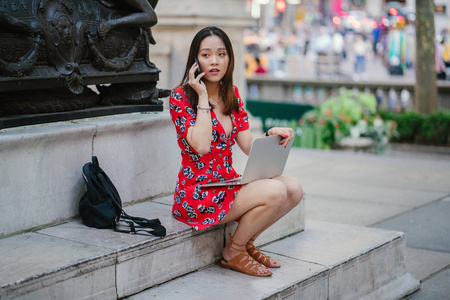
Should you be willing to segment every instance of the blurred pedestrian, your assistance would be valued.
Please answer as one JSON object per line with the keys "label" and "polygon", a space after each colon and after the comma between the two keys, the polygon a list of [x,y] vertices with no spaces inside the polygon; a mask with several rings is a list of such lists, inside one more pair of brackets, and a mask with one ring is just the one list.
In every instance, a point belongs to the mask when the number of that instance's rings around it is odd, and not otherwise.
{"label": "blurred pedestrian", "polygon": [[362,35],[360,34],[356,34],[355,39],[353,46],[353,50],[355,55],[354,70],[353,79],[358,82],[360,78],[367,79],[366,66],[366,43],[365,43]]}
{"label": "blurred pedestrian", "polygon": [[443,58],[443,36],[441,35],[437,35],[435,39],[435,57],[436,69],[437,79],[440,80],[445,80],[446,78],[446,67]]}
{"label": "blurred pedestrian", "polygon": [[305,28],[303,32],[304,47],[303,52],[303,56],[306,56],[308,52],[310,45],[310,36],[309,29],[307,28]]}
{"label": "blurred pedestrian", "polygon": [[446,80],[450,80],[450,32],[447,28],[443,31],[442,42],[442,60],[444,64],[445,68]]}
{"label": "blurred pedestrian", "polygon": [[284,69],[285,59],[284,45],[283,45],[281,40],[279,40],[276,44],[272,46],[268,49],[269,65],[269,69],[271,74],[277,77],[282,77],[285,73]]}
{"label": "blurred pedestrian", "polygon": [[328,64],[328,55],[330,50],[331,44],[331,37],[329,33],[327,28],[322,26],[319,30],[319,35],[316,40],[314,46],[315,51],[317,56],[316,61],[316,75],[320,75],[325,72],[325,73],[329,73],[327,72]]}
{"label": "blurred pedestrian", "polygon": [[256,74],[263,74],[267,73],[267,72],[263,66],[262,65],[259,57],[256,57],[255,59],[257,66],[256,70],[255,71]]}
{"label": "blurred pedestrian", "polygon": [[339,59],[345,58],[344,55],[344,40],[343,35],[339,32],[338,28],[335,28],[334,32],[331,39],[332,50],[333,54],[334,54],[341,58]]}
{"label": "blurred pedestrian", "polygon": [[405,50],[405,60],[406,68],[412,68],[414,64],[415,66],[416,48],[416,31],[414,23],[412,20],[407,20],[407,25],[406,23],[404,30],[405,36],[406,42],[405,40],[406,45]]}
{"label": "blurred pedestrian", "polygon": [[381,30],[381,26],[380,22],[377,22],[377,27],[372,30],[372,50],[375,55],[378,55],[380,50],[377,46],[380,41],[381,36],[382,32]]}
{"label": "blurred pedestrian", "polygon": [[344,47],[344,39],[342,35],[336,27],[333,34],[331,38],[332,66],[333,74],[339,75],[340,73],[340,65],[341,61],[345,58],[344,52],[345,54]]}
{"label": "blurred pedestrian", "polygon": [[327,28],[323,26],[319,28],[319,35],[316,40],[315,43],[315,48],[316,54],[321,55],[326,55],[329,53],[331,44],[331,38]]}
{"label": "blurred pedestrian", "polygon": [[387,61],[390,75],[403,75],[403,69],[402,64],[406,60],[404,59],[406,43],[405,42],[404,33],[402,29],[396,27],[392,27],[389,32],[387,38],[387,47],[388,45],[387,54]]}

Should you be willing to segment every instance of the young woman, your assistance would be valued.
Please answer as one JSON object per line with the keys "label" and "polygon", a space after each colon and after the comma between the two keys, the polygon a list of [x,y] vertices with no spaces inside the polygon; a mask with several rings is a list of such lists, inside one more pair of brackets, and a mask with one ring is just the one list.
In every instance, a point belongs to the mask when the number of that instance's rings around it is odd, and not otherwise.
{"label": "young woman", "polygon": [[[227,35],[221,29],[214,27],[207,27],[198,32],[192,42],[183,79],[180,85],[172,91],[170,98],[170,112],[177,131],[177,138],[182,156],[182,164],[176,185],[173,209],[173,216],[197,230],[201,230],[213,225],[227,223],[238,219],[238,225],[233,235],[228,241],[223,251],[222,267],[255,276],[269,276],[273,274],[268,268],[280,267],[279,263],[261,253],[253,244],[255,240],[261,233],[287,213],[300,202],[303,196],[302,187],[297,179],[280,176],[272,179],[258,180],[241,186],[203,187],[205,183],[229,179],[239,176],[233,168],[232,153],[231,147],[237,142],[240,148],[248,155],[254,139],[249,129],[248,117],[237,89],[233,84],[234,55],[231,43]],[[285,146],[293,139],[294,135],[292,128],[271,128],[265,135],[279,135],[283,138],[280,145]],[[198,67],[202,72],[196,74]]]}

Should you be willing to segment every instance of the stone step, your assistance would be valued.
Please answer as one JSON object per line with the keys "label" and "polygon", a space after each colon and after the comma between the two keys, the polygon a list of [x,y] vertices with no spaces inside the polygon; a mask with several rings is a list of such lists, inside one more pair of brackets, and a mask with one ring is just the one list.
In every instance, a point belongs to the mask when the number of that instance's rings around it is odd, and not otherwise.
{"label": "stone step", "polygon": [[81,172],[84,164],[91,161],[92,156],[97,156],[103,170],[107,173],[119,192],[123,203],[130,203],[156,197],[173,191],[180,165],[180,151],[176,141],[176,133],[168,111],[154,113],[135,113],[52,123],[43,125],[17,127],[0,130],[0,205],[2,213],[0,220],[0,238],[61,223],[77,216],[79,200],[86,190]]}
{"label": "stone step", "polygon": [[[8,237],[0,240],[0,251],[3,255],[0,271],[0,299],[109,299],[122,298],[214,264],[220,259],[227,232],[231,231],[235,225],[217,226],[198,232],[193,231],[190,227],[174,219],[171,214],[172,195],[151,201],[126,206],[125,211],[132,215],[150,218],[159,218],[167,231],[167,237],[161,238],[147,235],[118,233],[107,229],[101,230],[87,227],[79,221],[74,221],[32,232]],[[259,239],[259,244],[267,243],[301,231],[304,227],[304,200],[302,203],[276,224]]]}
{"label": "stone step", "polygon": [[151,299],[168,300],[181,298],[186,299],[317,299],[399,299],[410,294],[419,288],[419,282],[405,271],[405,239],[403,233],[369,228],[307,220],[305,231],[261,247],[263,251],[270,255],[282,264],[281,269],[273,269],[273,276],[268,278],[253,277],[221,268],[217,264],[200,271],[173,280],[130,297],[131,300]]}

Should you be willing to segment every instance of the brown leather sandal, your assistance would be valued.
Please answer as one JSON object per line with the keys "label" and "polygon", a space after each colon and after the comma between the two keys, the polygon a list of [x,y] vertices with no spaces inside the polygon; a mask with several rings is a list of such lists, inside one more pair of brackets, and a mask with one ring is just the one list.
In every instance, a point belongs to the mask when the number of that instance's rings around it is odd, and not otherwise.
{"label": "brown leather sandal", "polygon": [[256,261],[265,266],[271,268],[280,268],[281,265],[277,264],[275,265],[271,264],[271,257],[264,254],[257,249],[253,244],[254,240],[250,239],[246,246],[246,249],[250,256],[253,257]]}
{"label": "brown leather sandal", "polygon": [[265,273],[259,273],[259,268],[261,265],[250,256],[245,250],[245,245],[240,245],[233,242],[230,238],[226,245],[238,251],[243,251],[240,253],[231,259],[232,260],[227,261],[223,259],[220,263],[221,267],[228,269],[234,270],[248,275],[260,277],[270,277],[273,273],[269,271]]}

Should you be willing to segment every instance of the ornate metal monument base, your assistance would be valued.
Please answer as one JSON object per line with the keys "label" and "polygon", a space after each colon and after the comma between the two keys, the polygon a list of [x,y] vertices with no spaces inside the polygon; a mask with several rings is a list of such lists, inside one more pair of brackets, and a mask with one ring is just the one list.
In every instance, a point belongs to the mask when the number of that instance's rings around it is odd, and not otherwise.
{"label": "ornate metal monument base", "polygon": [[[0,128],[49,122],[135,111],[161,111],[163,107],[160,98],[168,96],[169,91],[156,88],[160,71],[149,59],[149,46],[155,43],[150,29],[158,22],[154,9],[158,0],[0,0]],[[96,93],[86,86],[97,86]]]}

